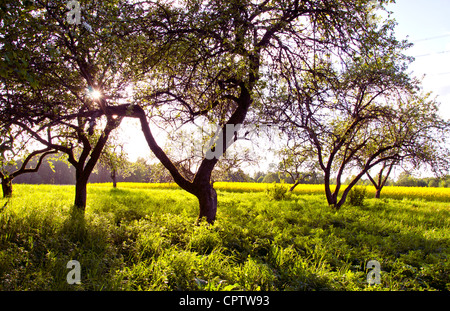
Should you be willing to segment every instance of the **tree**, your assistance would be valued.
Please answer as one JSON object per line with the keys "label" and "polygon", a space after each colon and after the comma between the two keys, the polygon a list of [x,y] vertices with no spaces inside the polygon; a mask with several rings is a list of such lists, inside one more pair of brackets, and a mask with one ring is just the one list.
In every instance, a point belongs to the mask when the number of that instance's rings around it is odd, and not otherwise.
{"label": "tree", "polygon": [[[422,95],[406,96],[406,98],[399,98],[396,111],[401,117],[397,119],[397,124],[390,127],[390,132],[402,138],[403,142],[401,147],[390,150],[393,160],[383,163],[381,167],[376,184],[376,197],[379,198],[381,190],[394,166],[402,166],[404,170],[413,171],[419,169],[424,170],[428,168],[437,176],[444,176],[449,173],[450,161],[450,151],[448,137],[450,133],[450,122],[443,120],[439,114],[439,106],[435,101],[430,99],[431,93]],[[416,186],[427,186],[427,183],[423,181],[416,181]],[[384,179],[382,176],[383,170],[388,168]],[[369,178],[373,184],[373,179],[367,171]]]}
{"label": "tree", "polygon": [[[22,131],[18,131],[13,135],[11,132],[12,129],[7,130],[3,128],[0,138],[0,177],[2,186],[3,196],[4,198],[12,196],[12,183],[13,179],[23,174],[37,172],[46,156],[57,152],[47,148],[32,151],[31,152],[26,149],[27,141],[22,135]],[[36,156],[38,159],[37,163],[34,168],[27,168],[29,162],[35,158]],[[19,167],[11,168],[17,165],[17,159],[20,155],[23,159]]]}
{"label": "tree", "polygon": [[149,174],[154,172],[151,165],[149,165],[147,160],[141,157],[139,157],[135,162],[131,164],[130,172],[130,176],[129,176],[123,180],[129,182],[154,182]]}
{"label": "tree", "polygon": [[400,174],[397,180],[396,185],[397,186],[409,187],[413,187],[417,186],[417,182],[415,178],[408,172],[405,171],[401,173]]}
{"label": "tree", "polygon": [[280,182],[279,174],[275,172],[268,172],[264,177],[262,181],[262,183],[276,183]]}
{"label": "tree", "polygon": [[281,160],[278,166],[278,170],[283,173],[288,175],[290,177],[293,184],[289,190],[291,193],[295,188],[296,186],[309,180],[317,179],[317,164],[314,160],[314,154],[312,149],[311,151],[311,146],[302,144],[297,144],[295,141],[291,147],[288,142],[286,147],[278,151],[278,155],[281,159]]}
{"label": "tree", "polygon": [[428,181],[428,187],[439,187],[439,179],[437,178],[430,178]]}
{"label": "tree", "polygon": [[[371,182],[375,188],[376,189],[375,198],[380,198],[382,188],[385,186],[388,180],[389,176],[392,171],[393,167],[397,164],[396,160],[392,160],[390,161],[386,161],[381,164],[381,168],[376,176],[376,180],[370,175],[370,171],[367,171],[366,174]],[[382,174],[385,173],[384,175]]]}
{"label": "tree", "polygon": [[9,30],[0,36],[0,50],[2,57],[0,64],[1,88],[1,123],[7,126],[15,124],[25,130],[38,142],[49,148],[67,154],[69,164],[74,166],[76,174],[75,206],[84,211],[86,204],[86,185],[112,130],[120,124],[122,117],[104,113],[107,107],[126,102],[126,89],[143,71],[131,66],[130,57],[138,45],[137,38],[133,41],[121,39],[133,32],[132,22],[141,8],[137,5],[115,1],[102,2],[94,1],[83,1],[80,24],[69,23],[67,16],[68,9],[58,1],[46,0],[23,2],[8,0],[2,8],[1,15],[2,28]]}
{"label": "tree", "polygon": [[[444,121],[437,117],[436,104],[423,96],[417,95],[418,82],[410,77],[406,70],[411,59],[403,55],[403,51],[410,46],[406,41],[398,42],[393,34],[394,23],[389,20],[380,25],[366,24],[367,31],[360,32],[361,37],[341,54],[316,48],[311,54],[315,61],[312,67],[306,68],[299,63],[290,49],[286,48],[284,66],[272,72],[280,72],[273,83],[282,87],[274,87],[269,97],[273,105],[264,111],[266,115],[270,115],[297,143],[309,143],[313,147],[319,165],[325,176],[325,193],[329,205],[337,209],[343,205],[350,190],[371,168],[387,161],[398,161],[424,151],[423,144],[425,137],[434,131],[442,131],[446,126]],[[339,197],[343,173],[352,169],[358,171]],[[332,191],[330,185],[334,179],[337,187]],[[322,33],[315,31],[316,35],[320,38]],[[437,140],[443,136],[433,136]]]}
{"label": "tree", "polygon": [[[353,43],[367,39],[360,33],[366,33],[368,13],[366,7],[369,1],[348,2],[330,1],[271,1],[256,2],[250,1],[188,1],[179,3],[174,7],[158,5],[151,14],[143,16],[141,23],[152,26],[151,31],[143,32],[148,36],[159,36],[165,44],[165,57],[158,65],[159,70],[153,70],[145,91],[140,92],[140,104],[124,111],[124,115],[139,118],[144,135],[151,150],[171,174],[178,185],[198,198],[200,208],[199,219],[205,217],[209,223],[214,223],[217,207],[217,195],[211,183],[211,174],[220,157],[236,139],[237,126],[243,124],[250,109],[265,104],[262,100],[272,69],[285,67],[286,63],[285,53],[290,51],[302,69],[313,68],[318,58],[310,58],[312,50],[321,50],[322,54],[348,51]],[[197,166],[193,177],[187,176],[175,165],[153,137],[145,112],[151,109],[152,122],[159,115],[164,122],[176,122],[179,126],[201,119],[217,123],[218,134]],[[316,38],[313,33],[321,33]]]}
{"label": "tree", "polygon": [[400,174],[395,184],[396,186],[407,187],[428,187],[428,183],[423,179],[419,178],[415,178],[410,172],[405,171],[401,173]]}
{"label": "tree", "polygon": [[264,178],[264,177],[266,174],[267,173],[260,171],[256,171],[254,175],[253,180],[258,183],[261,183]]}
{"label": "tree", "polygon": [[[437,170],[446,168],[448,149],[442,148],[442,141],[448,136],[449,124],[439,117],[437,104],[429,100],[427,96],[414,94],[395,81],[385,89],[383,85],[378,84],[370,86],[361,77],[357,80],[359,85],[353,93],[358,95],[338,98],[338,106],[328,106],[325,101],[317,103],[316,111],[321,110],[326,113],[319,113],[321,120],[313,118],[304,123],[299,123],[301,129],[314,147],[319,164],[325,175],[325,189],[328,203],[338,209],[343,205],[351,188],[358,183],[362,176],[378,165],[389,166],[388,173],[392,170],[392,166],[399,162],[412,161],[418,163],[433,162]],[[337,198],[341,187],[341,178],[346,170],[357,170],[355,175],[344,190],[340,199]],[[382,177],[383,170],[375,184],[379,192],[387,180],[389,174]],[[330,186],[333,173],[335,175],[336,187],[332,192]],[[310,111],[313,105],[309,101],[305,103],[306,111]],[[386,76],[384,82],[391,78]]]}
{"label": "tree", "polygon": [[442,178],[441,183],[440,181],[439,187],[446,187],[446,188],[450,187],[450,176],[446,176],[445,178]]}
{"label": "tree", "polygon": [[118,141],[118,136],[113,134],[108,141],[105,146],[99,159],[99,163],[106,167],[110,172],[110,176],[113,182],[113,188],[117,188],[117,178],[119,174],[123,177],[128,177],[131,173],[131,167],[129,164],[127,155],[124,149],[124,144]]}

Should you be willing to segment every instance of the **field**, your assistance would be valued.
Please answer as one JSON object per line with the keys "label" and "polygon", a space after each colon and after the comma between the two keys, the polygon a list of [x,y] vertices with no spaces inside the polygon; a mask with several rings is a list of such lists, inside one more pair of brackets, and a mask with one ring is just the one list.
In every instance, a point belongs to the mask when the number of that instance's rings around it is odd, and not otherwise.
{"label": "field", "polygon": [[[118,188],[113,190],[110,184],[93,184],[88,186],[88,204],[84,218],[72,209],[74,186],[14,185],[14,196],[0,213],[0,290],[437,290],[450,291],[450,193],[448,189],[384,188],[381,200],[369,198],[362,207],[344,206],[338,213],[328,208],[321,186],[299,186],[287,200],[271,201],[263,190],[271,185],[215,183],[218,193],[218,211],[215,226],[195,225],[198,209],[196,198],[172,185],[162,184],[156,185],[119,183]],[[81,284],[69,285],[65,279],[69,270],[65,267],[69,260],[78,260],[81,266]],[[366,278],[370,270],[366,265],[371,259],[380,262],[380,285],[368,285]],[[0,208],[7,202],[0,199]]]}
{"label": "field", "polygon": [[[450,188],[414,187],[399,187],[391,186],[382,188],[381,196],[383,197],[395,199],[423,199],[429,201],[437,201],[450,203]],[[230,192],[259,192],[264,191],[272,186],[272,184],[258,183],[232,182],[216,182],[213,187],[218,190]],[[173,183],[121,183],[121,188],[146,189],[180,189],[177,184]],[[324,194],[324,186],[312,184],[310,185],[299,185],[294,190],[295,194]],[[375,194],[375,188],[371,186],[367,188],[367,196],[372,198]],[[93,186],[102,187],[110,187],[110,184],[93,184]],[[282,185],[288,189],[292,185],[286,184]],[[335,186],[330,186],[333,191]],[[341,187],[345,188],[345,185]]]}

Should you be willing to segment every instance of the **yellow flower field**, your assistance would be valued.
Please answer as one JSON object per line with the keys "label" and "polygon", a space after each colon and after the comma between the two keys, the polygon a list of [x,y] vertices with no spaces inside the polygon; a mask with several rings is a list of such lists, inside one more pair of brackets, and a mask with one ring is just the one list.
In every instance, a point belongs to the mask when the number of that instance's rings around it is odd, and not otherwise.
{"label": "yellow flower field", "polygon": [[[424,199],[428,201],[433,201],[450,202],[450,188],[416,187],[401,187],[387,186],[382,189],[381,197],[400,199],[406,198],[417,199]],[[264,191],[274,184],[266,183],[255,183],[233,182],[214,182],[214,188],[219,191],[240,192],[257,192]],[[175,183],[118,183],[118,188],[149,189],[179,189],[179,186]],[[324,185],[311,185],[303,184],[296,187],[293,193],[300,194],[324,194]],[[367,190],[368,197],[373,197],[375,194],[375,188],[368,185]],[[90,184],[93,186],[112,186],[108,183],[103,184]],[[283,184],[288,190],[291,185],[289,184]],[[345,185],[341,187],[345,190]]]}
{"label": "yellow flower field", "polygon": [[[390,187],[384,187],[381,193],[381,197],[386,197],[399,199],[408,198],[414,198],[423,199],[431,201],[439,201],[450,202],[450,188],[415,187],[398,187],[392,186]],[[246,192],[247,191],[263,191],[272,185],[271,184],[253,183],[236,183],[218,182],[214,184],[214,185],[217,190],[236,191]],[[324,185],[314,185],[302,184],[304,185],[299,185],[294,189],[294,193],[303,194],[324,194]],[[375,188],[372,186],[367,186],[367,192],[369,197],[375,196]],[[292,185],[286,184],[287,189]],[[341,189],[345,189],[345,184]],[[331,189],[335,189],[333,185]]]}

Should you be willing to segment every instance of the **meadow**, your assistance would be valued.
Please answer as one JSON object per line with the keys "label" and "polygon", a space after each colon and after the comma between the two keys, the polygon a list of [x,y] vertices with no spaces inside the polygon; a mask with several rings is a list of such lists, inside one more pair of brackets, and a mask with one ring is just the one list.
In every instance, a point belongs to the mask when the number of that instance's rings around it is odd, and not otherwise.
{"label": "meadow", "polygon": [[[378,290],[450,290],[450,192],[444,188],[429,189],[431,196],[413,187],[408,190],[384,188],[381,199],[372,199],[371,189],[363,206],[357,207],[346,204],[336,213],[327,205],[321,186],[301,185],[285,200],[272,200],[265,192],[271,185],[251,184],[215,184],[218,194],[217,222],[212,226],[204,224],[196,225],[198,203],[195,197],[171,184],[143,184],[121,183],[114,190],[110,184],[89,184],[88,189],[88,205],[84,216],[72,209],[74,186],[36,185],[14,185],[14,196],[0,212],[0,290]],[[69,260],[79,260],[81,267],[81,284],[69,285],[66,280],[67,271],[66,265]],[[380,285],[368,285],[366,277],[369,270],[366,263],[371,260],[377,260],[381,266]],[[6,204],[6,199],[0,199],[0,208]]]}

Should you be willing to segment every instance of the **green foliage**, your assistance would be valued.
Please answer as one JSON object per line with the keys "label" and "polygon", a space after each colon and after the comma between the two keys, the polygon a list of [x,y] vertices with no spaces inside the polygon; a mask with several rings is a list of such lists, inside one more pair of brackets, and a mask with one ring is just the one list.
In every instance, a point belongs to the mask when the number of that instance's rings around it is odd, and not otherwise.
{"label": "green foliage", "polygon": [[264,183],[273,183],[280,182],[279,174],[273,172],[269,172],[262,180],[261,182]]}
{"label": "green foliage", "polygon": [[268,196],[270,200],[282,200],[290,197],[290,192],[287,191],[287,185],[283,182],[281,183],[273,182],[271,186],[268,186],[265,192],[267,196]]}
{"label": "green foliage", "polygon": [[[118,189],[89,185],[88,192],[90,199],[84,218],[71,209],[73,186],[48,186],[16,185],[15,195],[0,216],[0,290],[449,290],[450,208],[448,202],[427,202],[419,200],[367,199],[363,207],[357,208],[342,207],[339,213],[330,210],[323,195],[308,195],[292,194],[289,199],[268,201],[264,192],[241,193],[218,191],[219,202],[217,220],[214,226],[203,223],[196,225],[198,203],[195,197],[179,189]],[[373,258],[381,263],[381,284],[374,287],[367,286],[365,264]],[[81,285],[68,285],[66,263],[73,259],[81,263]],[[1,207],[6,200],[0,199]]]}
{"label": "green foliage", "polygon": [[[396,183],[395,184],[396,186],[407,187],[427,187],[428,185],[426,181],[427,180],[415,178],[410,174],[406,172],[402,172],[399,176]],[[435,187],[439,185],[435,184],[432,184],[434,185],[429,185]]]}
{"label": "green foliage", "polygon": [[364,201],[367,193],[367,190],[365,186],[355,186],[349,191],[348,196],[348,201],[350,205],[354,206],[358,206],[360,207],[364,205]]}

